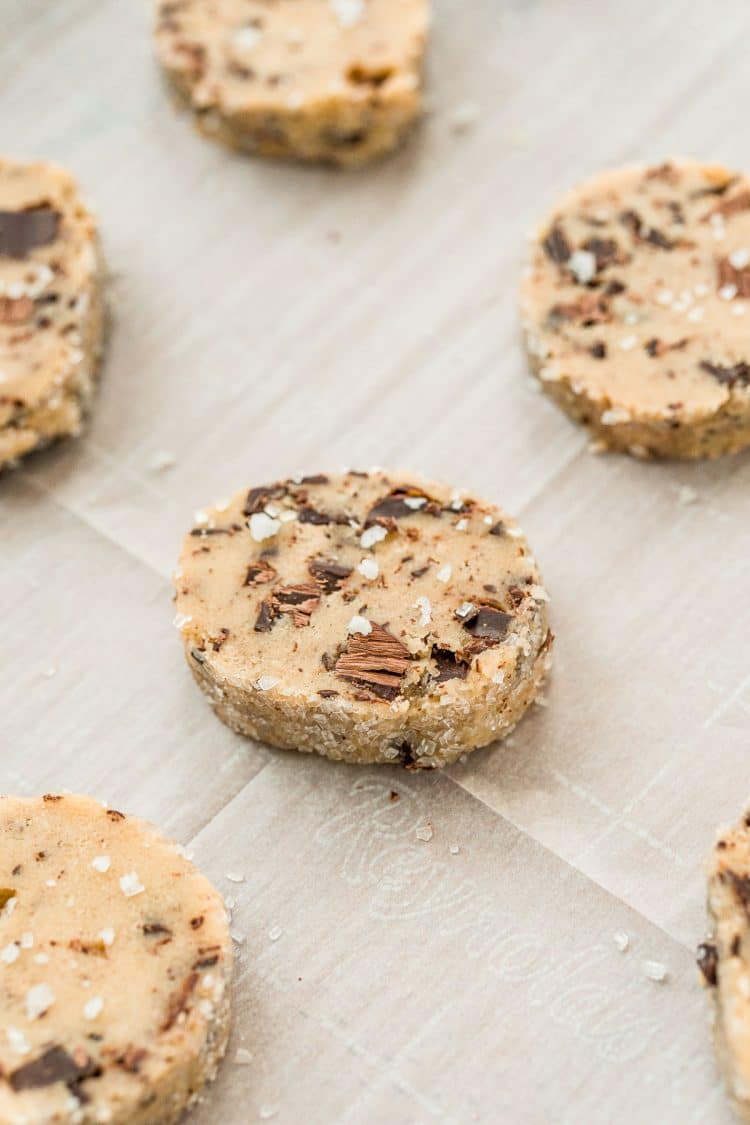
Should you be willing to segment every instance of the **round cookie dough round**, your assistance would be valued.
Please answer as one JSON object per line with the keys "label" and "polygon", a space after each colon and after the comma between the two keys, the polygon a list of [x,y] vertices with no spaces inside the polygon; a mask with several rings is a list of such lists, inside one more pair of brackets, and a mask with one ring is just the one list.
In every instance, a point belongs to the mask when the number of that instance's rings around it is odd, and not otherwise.
{"label": "round cookie dough round", "polygon": [[344,165],[361,165],[390,151],[400,143],[421,112],[421,70],[429,19],[428,0],[277,0],[272,5],[263,0],[158,0],[155,36],[158,59],[180,98],[192,108],[200,130],[232,147],[270,157],[286,157]]}
{"label": "round cookie dough round", "polygon": [[714,1003],[714,1036],[718,1059],[731,1097],[740,1116],[750,1122],[750,813],[739,825],[720,834],[711,857],[708,876],[708,905],[712,934],[698,949],[698,962],[705,984],[710,990]]}
{"label": "round cookie dough round", "polygon": [[226,912],[221,897],[174,845],[149,825],[85,797],[47,795],[39,799],[0,797],[0,1125],[53,1122],[80,1125],[166,1125],[177,1120],[213,1076],[226,1045],[229,1023],[229,985],[232,957]]}
{"label": "round cookie dough round", "polygon": [[375,472],[295,478],[237,493],[227,504],[203,513],[184,541],[175,581],[177,617],[189,666],[219,717],[236,731],[275,745],[358,763],[400,763],[416,769],[441,766],[508,733],[534,699],[547,669],[551,637],[547,617],[547,599],[535,562],[518,527],[495,505],[408,474]]}
{"label": "round cookie dough round", "polygon": [[601,446],[643,457],[703,458],[736,452],[750,444],[750,178],[723,168],[691,162],[670,162],[653,168],[631,167],[602,174],[565,197],[534,239],[531,262],[522,286],[522,318],[531,365],[546,392],[573,418],[589,428]]}
{"label": "round cookie dough round", "polygon": [[27,164],[0,159],[0,471],[27,454],[63,436],[79,434],[93,394],[103,345],[103,272],[95,223],[70,176],[61,168],[44,163]]}

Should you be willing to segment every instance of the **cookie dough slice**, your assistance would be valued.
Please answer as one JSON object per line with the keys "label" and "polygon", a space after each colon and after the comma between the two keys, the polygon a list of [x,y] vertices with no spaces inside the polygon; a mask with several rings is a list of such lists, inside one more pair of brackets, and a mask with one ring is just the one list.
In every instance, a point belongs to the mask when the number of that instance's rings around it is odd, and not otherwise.
{"label": "cookie dough slice", "polygon": [[239,492],[225,505],[200,513],[199,522],[185,538],[175,579],[177,617],[189,667],[220,718],[236,731],[277,746],[359,763],[400,763],[413,768],[439,767],[510,732],[536,695],[547,669],[551,641],[545,593],[532,555],[518,526],[494,504],[409,474],[376,472],[295,478]]}
{"label": "cookie dough slice", "polygon": [[710,991],[714,1004],[714,1035],[718,1058],[729,1092],[740,1115],[750,1122],[750,814],[747,814],[739,825],[720,834],[710,860],[708,880],[708,910],[713,934],[698,948],[698,962],[704,982]]}
{"label": "cookie dough slice", "polygon": [[82,201],[73,179],[61,168],[47,164],[23,164],[0,159],[0,471],[24,455],[66,435],[79,433],[93,394],[103,343],[102,265],[94,219]]}
{"label": "cookie dough slice", "polygon": [[235,148],[270,157],[286,157],[344,165],[361,165],[397,147],[421,111],[421,70],[429,17],[428,0],[226,0],[158,0],[155,37],[158,59],[181,99],[192,108],[201,131]]}
{"label": "cookie dough slice", "polygon": [[229,982],[232,959],[226,912],[219,894],[184,857],[180,848],[163,838],[152,826],[81,796],[48,795],[39,799],[0,797],[0,1124],[55,1122],[163,1125],[176,1121],[215,1072],[226,1045],[229,1022]]}
{"label": "cookie dough slice", "polygon": [[601,446],[645,457],[701,458],[736,452],[750,444],[750,178],[721,167],[685,161],[645,168],[632,167],[604,173],[565,197],[534,237],[530,263],[522,287],[522,318],[531,365],[546,392],[573,418],[587,426]]}

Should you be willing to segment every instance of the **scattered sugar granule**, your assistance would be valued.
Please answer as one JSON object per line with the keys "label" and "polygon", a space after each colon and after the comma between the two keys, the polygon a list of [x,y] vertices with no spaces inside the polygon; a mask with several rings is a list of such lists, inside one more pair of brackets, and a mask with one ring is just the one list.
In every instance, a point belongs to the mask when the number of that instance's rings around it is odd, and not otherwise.
{"label": "scattered sugar granule", "polygon": [[136,872],[134,870],[120,878],[119,883],[123,894],[127,897],[132,897],[142,893],[145,889]]}
{"label": "scattered sugar granule", "polygon": [[360,538],[360,546],[364,549],[370,549],[377,543],[385,539],[388,533],[386,528],[378,524],[376,524],[364,530]]}
{"label": "scattered sugar granule", "polygon": [[99,932],[98,936],[104,944],[106,946],[111,946],[115,939],[115,930],[109,926]]}
{"label": "scattered sugar granule", "polygon": [[433,836],[433,830],[429,822],[418,826],[415,831],[416,837],[425,842],[429,842]]}
{"label": "scattered sugar granule", "polygon": [[174,627],[181,630],[192,621],[192,617],[193,616],[179,613],[175,615],[173,622]]}
{"label": "scattered sugar granule", "polygon": [[613,941],[617,949],[621,952],[625,952],[629,946],[629,935],[623,931],[618,931],[613,934]]}
{"label": "scattered sugar granule", "polygon": [[458,845],[453,844],[449,846],[449,851],[451,855],[455,855],[459,854],[460,850]]}
{"label": "scattered sugar granule", "polygon": [[422,627],[428,626],[431,622],[432,607],[428,597],[421,596],[416,599],[415,605],[420,611],[419,625]]}
{"label": "scattered sugar granule", "polygon": [[94,858],[91,862],[91,867],[96,871],[100,873],[105,873],[109,871],[111,864],[110,856],[106,855],[102,855]]}
{"label": "scattered sugar granule", "polygon": [[580,249],[574,251],[571,255],[566,264],[568,269],[572,271],[579,284],[586,284],[594,278],[597,268],[595,255],[589,251]]}
{"label": "scattered sugar granule", "polygon": [[257,680],[256,685],[260,691],[268,691],[277,686],[280,682],[278,678],[272,676],[264,675]]}
{"label": "scattered sugar granule", "polygon": [[15,962],[20,955],[20,949],[14,942],[4,947],[0,953],[0,960],[7,964],[11,964]]}
{"label": "scattered sugar granule", "polygon": [[85,1018],[89,1020],[94,1020],[101,1014],[104,1004],[103,999],[99,996],[95,996],[88,1000],[84,1006],[83,1013]]}
{"label": "scattered sugar granule", "polygon": [[690,486],[684,485],[679,488],[678,495],[679,503],[685,505],[691,505],[697,502],[699,498],[698,492]]}
{"label": "scattered sugar granule", "polygon": [[235,30],[231,37],[232,46],[239,51],[248,51],[254,49],[262,38],[262,32],[256,27],[248,25]]}
{"label": "scattered sugar granule", "polygon": [[240,884],[245,882],[245,878],[244,874],[235,872],[226,872],[225,876],[227,880],[233,883]]}
{"label": "scattered sugar granule", "polygon": [[176,461],[173,455],[163,450],[159,450],[154,453],[149,460],[148,467],[152,472],[162,472],[175,467]]}
{"label": "scattered sugar granule", "polygon": [[620,348],[625,351],[631,350],[636,346],[637,342],[637,337],[633,335],[625,337],[620,341]]}
{"label": "scattered sugar granule", "polygon": [[279,940],[282,936],[283,932],[282,928],[278,926],[274,926],[269,930],[268,935],[270,941],[275,942]]}
{"label": "scattered sugar granule", "polygon": [[34,947],[34,937],[32,932],[25,932],[21,935],[20,944],[22,949],[28,950]]}
{"label": "scattered sugar granule", "polygon": [[49,985],[45,983],[41,983],[28,990],[26,994],[25,1001],[28,1020],[36,1020],[45,1014],[55,1001],[55,996],[53,991]]}
{"label": "scattered sugar granule", "polygon": [[379,575],[379,566],[377,562],[374,558],[364,558],[358,565],[357,570],[362,576],[371,581],[376,579]]}
{"label": "scattered sugar granule", "polygon": [[281,527],[280,521],[268,515],[264,512],[256,512],[251,515],[248,524],[253,540],[257,542],[261,542],[276,535]]}
{"label": "scattered sugar granule", "polygon": [[12,1026],[6,1027],[6,1035],[10,1049],[14,1051],[16,1054],[23,1055],[30,1053],[31,1047],[22,1031]]}
{"label": "scattered sugar granule", "polygon": [[668,975],[668,971],[665,965],[656,961],[647,960],[643,962],[643,970],[646,977],[650,980],[659,983],[664,982]]}
{"label": "scattered sugar granule", "polygon": [[240,1047],[236,1051],[234,1059],[235,1064],[243,1066],[250,1065],[253,1060],[253,1056],[251,1052],[244,1047]]}
{"label": "scattered sugar granule", "polygon": [[452,567],[450,564],[446,564],[437,571],[436,579],[442,583],[446,583],[450,581],[452,574]]}
{"label": "scattered sugar granule", "polygon": [[363,17],[365,9],[364,0],[329,0],[330,6],[340,25],[345,28],[350,28],[356,25]]}
{"label": "scattered sugar granule", "polygon": [[448,118],[449,124],[452,130],[457,133],[465,132],[475,125],[480,115],[480,108],[477,103],[469,101],[465,101],[454,108],[450,113]]}

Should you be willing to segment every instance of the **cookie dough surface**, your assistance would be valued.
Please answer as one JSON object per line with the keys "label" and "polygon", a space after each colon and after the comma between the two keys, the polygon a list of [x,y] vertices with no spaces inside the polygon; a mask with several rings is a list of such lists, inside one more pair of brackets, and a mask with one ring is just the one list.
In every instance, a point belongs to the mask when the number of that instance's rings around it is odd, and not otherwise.
{"label": "cookie dough surface", "polygon": [[750,1122],[750,813],[738,826],[721,834],[716,843],[709,866],[708,889],[708,908],[712,931],[711,937],[698,948],[698,963],[705,983],[710,990],[715,1004],[714,1032],[718,1058],[730,1094],[740,1115]]}
{"label": "cookie dough surface", "polygon": [[156,44],[158,58],[179,95],[192,107],[201,130],[233,147],[271,157],[287,157],[345,165],[362,164],[395,148],[418,116],[421,108],[421,68],[429,17],[428,0],[227,0],[159,0],[157,5]]}
{"label": "cookie dough surface", "polygon": [[712,457],[740,450],[750,443],[750,179],[721,167],[677,161],[650,168],[630,168],[604,173],[565,197],[534,239],[531,262],[522,286],[522,317],[530,361],[546,392],[573,418],[586,424],[603,446],[643,457]]}
{"label": "cookie dough surface", "polygon": [[0,159],[0,469],[61,436],[79,433],[93,393],[103,338],[102,273],[95,222],[81,200],[76,185],[66,171],[48,164],[23,164]]}
{"label": "cookie dough surface", "polygon": [[228,1034],[231,949],[225,910],[220,896],[174,845],[147,824],[85,797],[49,795],[39,799],[0,797],[0,1125],[124,1123],[154,1125],[176,1121],[217,1067]]}
{"label": "cookie dough surface", "polygon": [[416,767],[440,766],[509,732],[535,696],[546,670],[551,639],[547,619],[547,596],[522,533],[502,510],[482,500],[407,474],[377,472],[298,478],[240,492],[223,506],[204,512],[184,541],[175,583],[177,617],[189,666],[221,719],[240,732],[275,745],[357,762],[394,762]]}

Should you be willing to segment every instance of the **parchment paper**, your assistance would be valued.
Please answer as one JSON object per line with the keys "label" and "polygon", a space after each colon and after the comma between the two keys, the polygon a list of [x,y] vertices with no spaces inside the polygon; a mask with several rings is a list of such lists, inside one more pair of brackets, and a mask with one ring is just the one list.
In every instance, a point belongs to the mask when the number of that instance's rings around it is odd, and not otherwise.
{"label": "parchment paper", "polygon": [[[647,465],[589,454],[585,436],[531,389],[517,338],[516,290],[526,231],[568,186],[606,164],[682,153],[750,168],[746,87],[747,5],[636,0],[438,0],[429,74],[433,112],[413,144],[393,160],[356,175],[237,159],[197,137],[167,99],[150,57],[147,4],[114,0],[1,0],[0,89],[2,150],[63,161],[81,180],[98,209],[112,277],[113,332],[101,390],[88,436],[37,458],[0,482],[0,789],[23,794],[65,788],[87,791],[155,821],[186,844],[232,902],[238,954],[235,1031],[225,1067],[192,1119],[200,1125],[465,1122],[557,1124],[729,1122],[692,955],[705,930],[703,864],[718,824],[738,817],[750,792],[749,456],[708,465]],[[191,683],[171,621],[169,574],[194,509],[242,487],[292,473],[375,463],[409,467],[493,497],[520,517],[544,571],[558,640],[546,707],[536,707],[511,739],[438,777],[346,768],[269,750],[237,738],[214,719]],[[451,120],[468,103],[478,110],[473,126],[457,133]],[[647,979],[644,960],[666,966],[664,982]],[[158,453],[174,456],[173,469],[153,468]]]}

